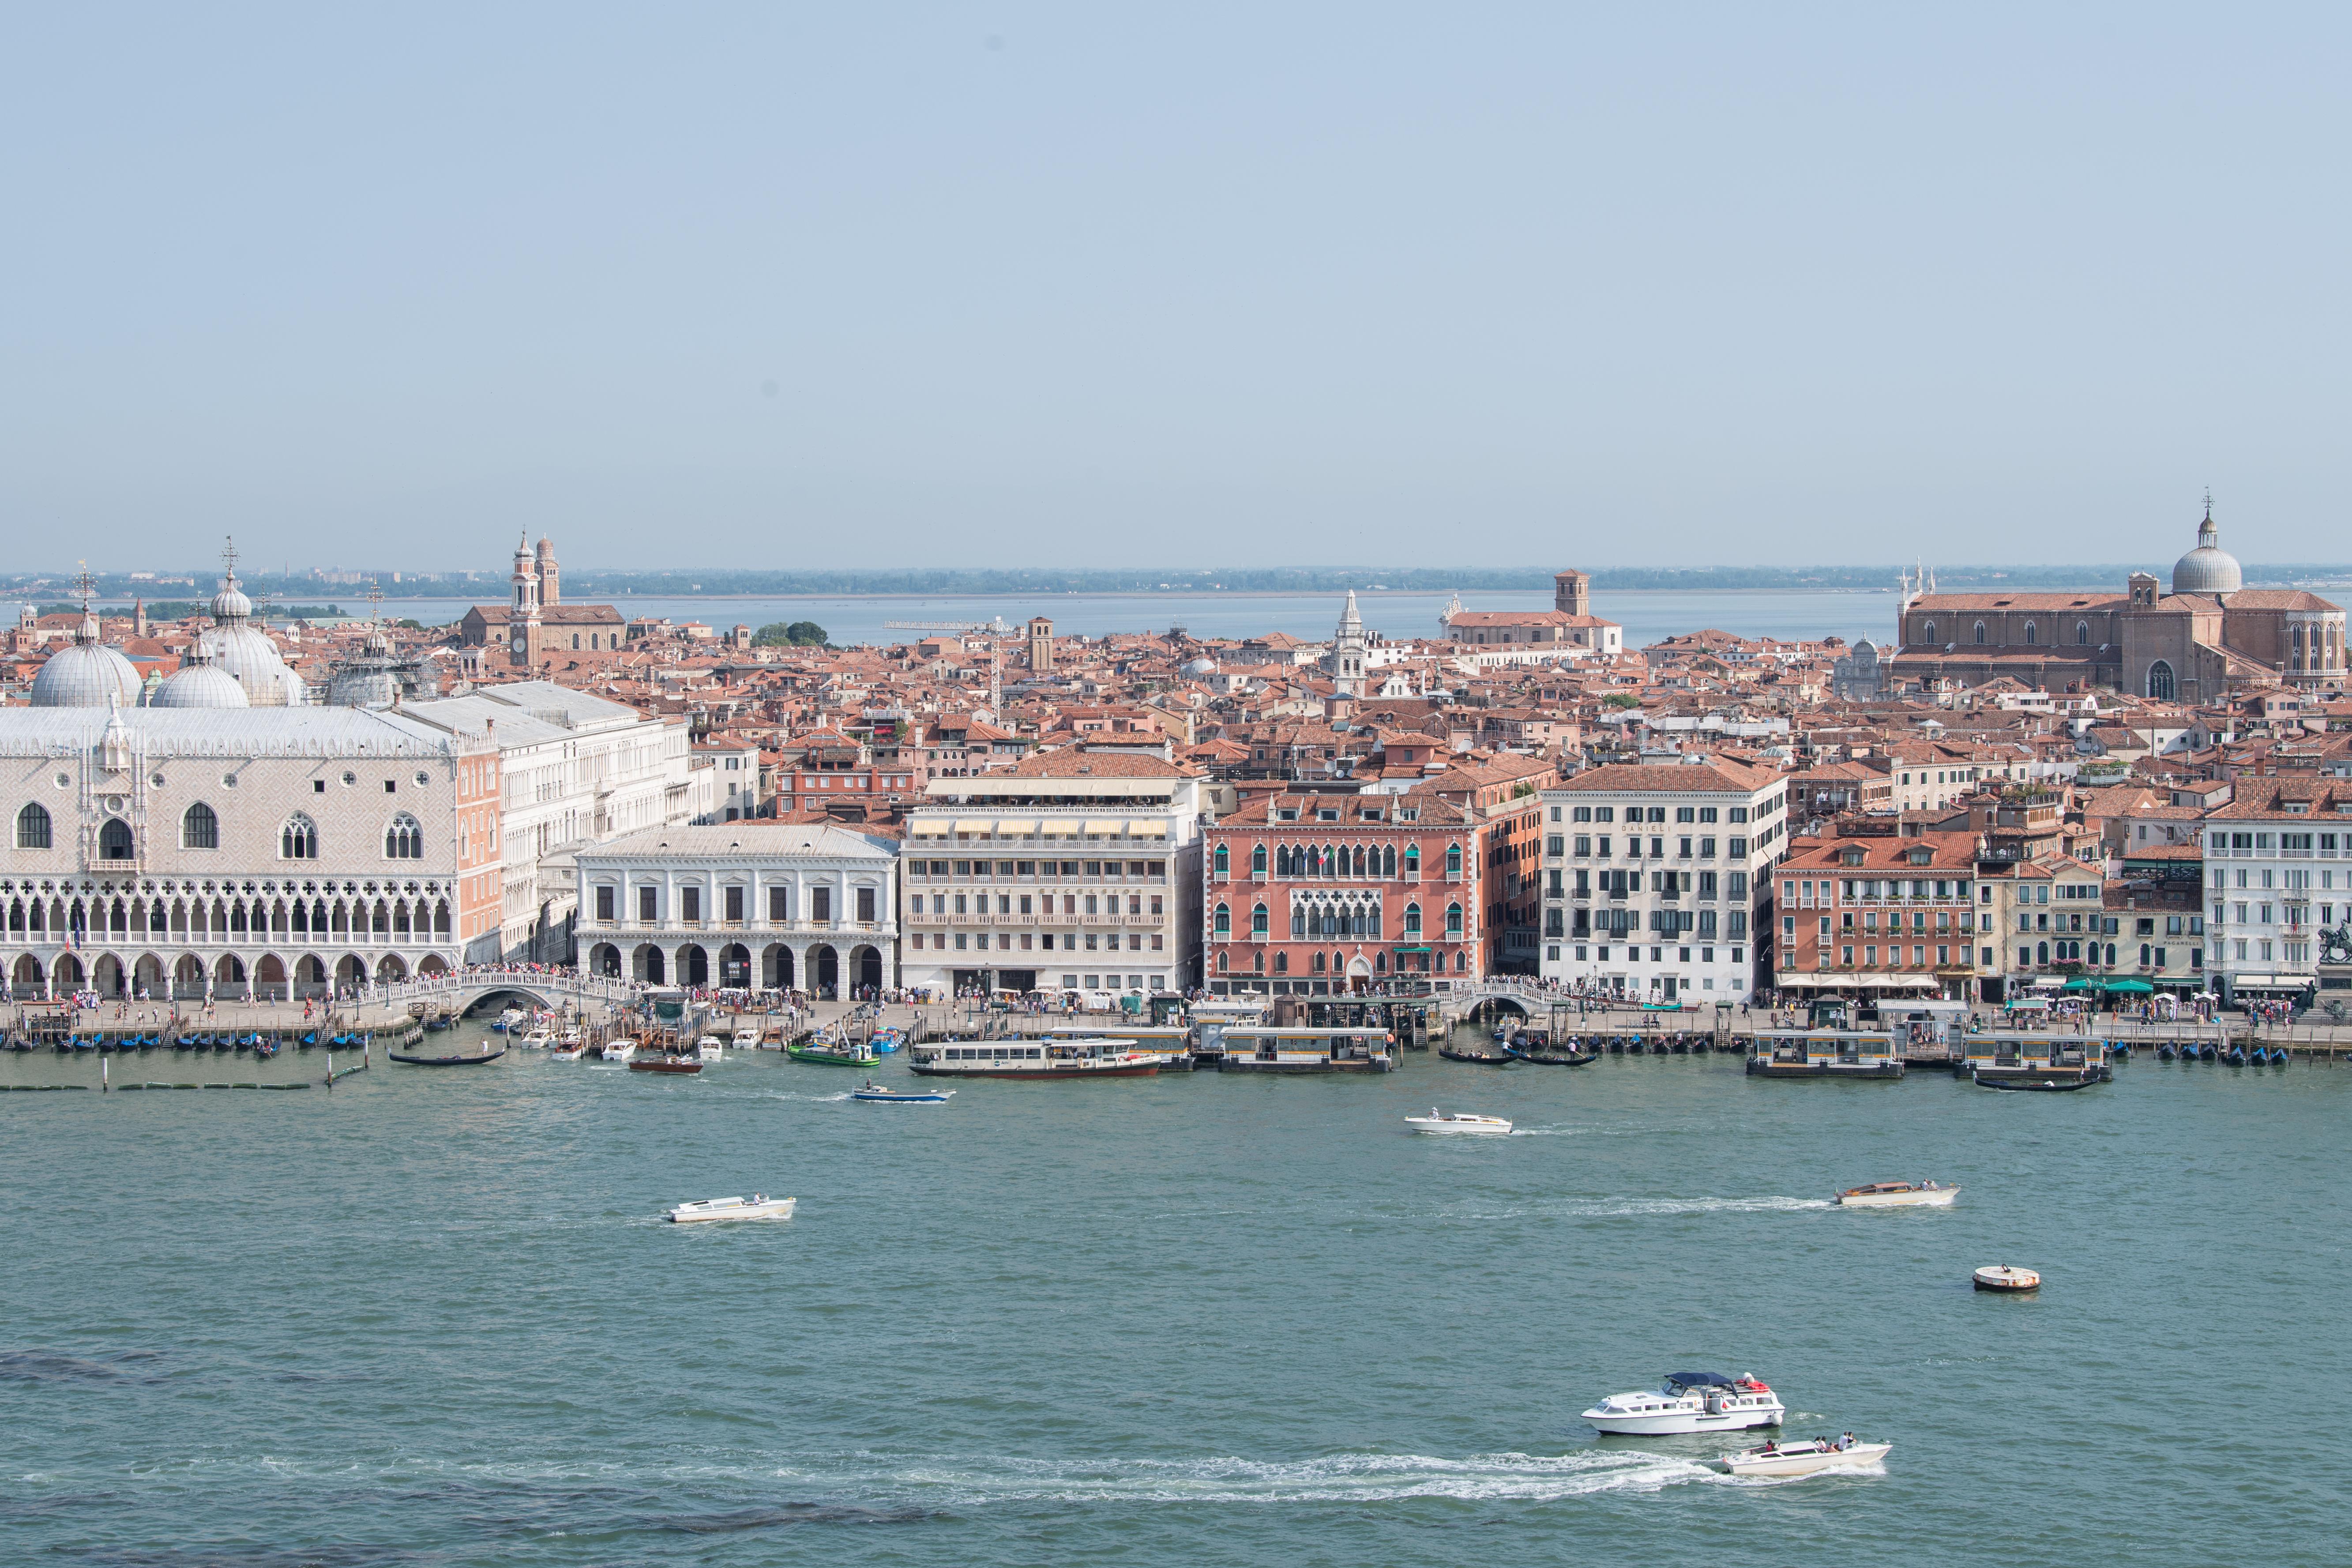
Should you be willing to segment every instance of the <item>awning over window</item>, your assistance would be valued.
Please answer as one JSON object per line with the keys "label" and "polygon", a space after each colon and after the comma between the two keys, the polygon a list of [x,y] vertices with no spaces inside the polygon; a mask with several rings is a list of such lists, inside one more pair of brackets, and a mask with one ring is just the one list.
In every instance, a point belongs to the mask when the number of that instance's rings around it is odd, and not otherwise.
{"label": "awning over window", "polygon": [[1123,822],[1113,820],[1087,820],[1084,825],[1084,832],[1089,836],[1118,836],[1123,831]]}
{"label": "awning over window", "polygon": [[1047,836],[1076,837],[1081,829],[1078,821],[1068,819],[1043,820],[1037,826],[1041,834]]}
{"label": "awning over window", "polygon": [[960,835],[987,835],[992,833],[994,826],[992,820],[959,819],[954,825],[955,832]]}
{"label": "awning over window", "polygon": [[1136,819],[1127,823],[1127,831],[1131,837],[1168,837],[1166,824],[1161,821]]}
{"label": "awning over window", "polygon": [[910,836],[916,837],[947,837],[950,832],[950,825],[944,821],[919,822],[911,826]]}

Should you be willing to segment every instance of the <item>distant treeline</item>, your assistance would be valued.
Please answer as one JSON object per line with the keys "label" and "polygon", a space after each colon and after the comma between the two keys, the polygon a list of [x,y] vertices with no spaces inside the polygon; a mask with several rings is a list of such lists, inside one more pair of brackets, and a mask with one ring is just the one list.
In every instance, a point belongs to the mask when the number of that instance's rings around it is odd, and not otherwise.
{"label": "distant treeline", "polygon": [[[566,568],[562,589],[568,600],[587,601],[631,597],[963,595],[979,595],[1181,592],[1325,593],[1353,589],[1421,592],[1549,590],[1556,567],[1342,566],[1051,570],[878,568],[820,571],[697,569],[609,571]],[[1876,590],[1893,587],[1906,565],[1851,566],[1601,567],[1591,573],[1595,592],[1743,590]],[[2168,575],[2168,562],[2034,566],[1967,565],[1934,567],[1938,586],[1949,589],[2120,589],[2135,569]],[[2352,581],[2352,563],[2250,563],[2243,569],[2249,584],[2281,585]],[[383,584],[395,598],[478,597],[484,586],[471,574],[404,574],[402,583]],[[69,585],[62,576],[20,574],[0,580],[0,594],[53,594]],[[110,600],[126,600],[142,587],[121,577],[100,577],[96,591]],[[150,615],[163,619],[201,612],[202,605],[167,602],[149,605]],[[273,615],[336,614],[334,606],[299,605],[271,609]],[[247,588],[258,599],[272,590],[263,581]]]}
{"label": "distant treeline", "polygon": [[[894,569],[822,571],[566,571],[566,598],[583,600],[633,596],[1007,595],[1189,592],[1323,593],[1353,589],[1426,592],[1549,590],[1556,568],[1394,567],[1332,566],[1124,570]],[[1894,587],[1903,566],[1602,567],[1591,573],[1594,592],[1655,590],[1873,590]],[[1938,586],[1948,588],[2074,588],[2111,585],[2119,593],[2132,570],[2168,571],[2168,565],[2108,564],[2034,566],[1964,566],[1936,569]],[[2246,567],[2248,581],[2280,584],[2352,577],[2352,565],[2281,564]]]}

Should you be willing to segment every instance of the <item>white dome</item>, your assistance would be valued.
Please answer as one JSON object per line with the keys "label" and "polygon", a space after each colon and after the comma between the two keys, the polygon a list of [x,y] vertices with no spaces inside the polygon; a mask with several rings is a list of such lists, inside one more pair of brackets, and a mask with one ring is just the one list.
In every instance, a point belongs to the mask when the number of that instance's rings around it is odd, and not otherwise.
{"label": "white dome", "polygon": [[86,615],[75,642],[50,657],[37,674],[29,698],[32,707],[103,707],[136,704],[142,684],[136,669],[124,654],[99,641],[96,617]]}
{"label": "white dome", "polygon": [[167,709],[243,709],[251,705],[243,684],[226,671],[201,659],[175,672],[159,686],[149,701],[151,707]]}
{"label": "white dome", "polygon": [[2218,547],[2218,529],[2210,516],[2210,506],[2198,532],[2198,545],[2177,562],[2172,575],[2171,593],[2216,595],[2238,592],[2242,586],[2242,568],[2236,559]]}
{"label": "white dome", "polygon": [[250,616],[253,607],[250,599],[244,595],[233,576],[225,579],[221,588],[211,603],[210,613],[217,621],[242,620]]}

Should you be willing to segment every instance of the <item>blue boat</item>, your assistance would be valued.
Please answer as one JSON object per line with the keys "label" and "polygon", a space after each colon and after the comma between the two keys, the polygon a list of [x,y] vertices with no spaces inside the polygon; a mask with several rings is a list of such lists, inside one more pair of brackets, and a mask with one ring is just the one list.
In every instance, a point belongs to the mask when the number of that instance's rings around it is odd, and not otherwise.
{"label": "blue boat", "polygon": [[304,1033],[299,1037],[298,1043],[299,1047],[307,1048],[318,1045],[320,1037],[318,1032],[314,1030]]}
{"label": "blue boat", "polygon": [[96,1050],[100,1042],[94,1037],[87,1038],[78,1037],[72,1037],[69,1041],[70,1048],[77,1052]]}
{"label": "blue boat", "polygon": [[2164,1062],[2169,1062],[2175,1059],[2176,1054],[2174,1047],[2168,1042],[2158,1045],[2156,1054],[2158,1060]]}
{"label": "blue boat", "polygon": [[925,1104],[945,1103],[956,1092],[951,1089],[940,1091],[926,1090],[896,1090],[876,1085],[870,1079],[851,1093],[851,1100],[878,1103]]}

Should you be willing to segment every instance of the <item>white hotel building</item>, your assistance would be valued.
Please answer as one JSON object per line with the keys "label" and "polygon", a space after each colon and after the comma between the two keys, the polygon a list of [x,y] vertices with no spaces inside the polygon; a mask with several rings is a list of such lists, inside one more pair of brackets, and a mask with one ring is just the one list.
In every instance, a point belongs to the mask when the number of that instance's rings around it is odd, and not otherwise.
{"label": "white hotel building", "polygon": [[2209,945],[2208,968],[2226,1003],[2316,997],[2319,937],[2352,921],[2352,783],[2324,778],[2278,779],[2242,777],[2233,784],[2235,798],[2206,817],[2204,844]]}
{"label": "white hotel building", "polygon": [[1786,852],[1785,784],[1775,772],[1725,759],[1699,757],[1683,764],[1620,764],[1591,769],[1542,793],[1546,812],[1539,972],[1547,980],[1588,984],[1649,1002],[1743,1002],[1752,990],[1760,963],[1756,943],[1770,942],[1771,868]]}
{"label": "white hotel building", "polygon": [[903,857],[903,984],[948,993],[971,989],[1179,991],[1199,983],[1202,778],[1189,767],[1148,755],[1075,749],[1044,752],[974,777],[933,779],[926,805],[910,814]]}

